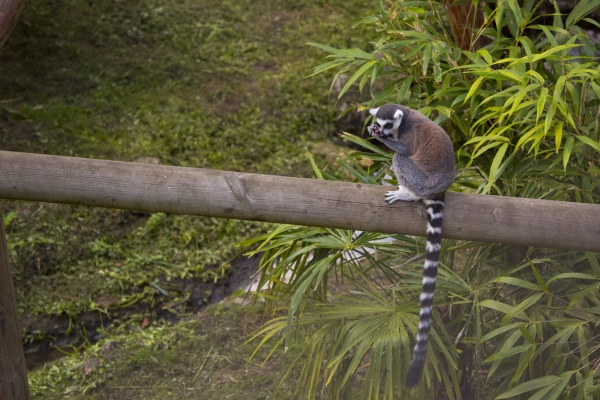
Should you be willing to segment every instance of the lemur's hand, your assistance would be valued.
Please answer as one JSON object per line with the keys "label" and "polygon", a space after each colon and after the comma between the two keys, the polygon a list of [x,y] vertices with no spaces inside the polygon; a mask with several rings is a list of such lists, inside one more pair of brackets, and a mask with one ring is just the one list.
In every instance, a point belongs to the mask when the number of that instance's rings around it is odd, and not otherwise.
{"label": "lemur's hand", "polygon": [[370,134],[375,137],[379,136],[381,132],[381,129],[379,125],[377,124],[373,124],[369,126],[368,125],[367,129]]}

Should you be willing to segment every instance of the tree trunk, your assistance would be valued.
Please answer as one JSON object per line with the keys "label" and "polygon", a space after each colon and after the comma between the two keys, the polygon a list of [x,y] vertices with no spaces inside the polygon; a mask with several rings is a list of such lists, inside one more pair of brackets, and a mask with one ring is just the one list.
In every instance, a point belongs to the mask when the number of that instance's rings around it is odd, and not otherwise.
{"label": "tree trunk", "polygon": [[1,49],[19,19],[23,10],[27,4],[27,0],[0,0],[0,49]]}
{"label": "tree trunk", "polygon": [[478,34],[479,30],[483,25],[485,20],[484,16],[483,1],[480,0],[476,9],[471,0],[458,5],[453,5],[456,0],[447,0],[446,5],[448,10],[448,14],[451,26],[457,46],[463,50],[474,51],[490,43],[490,39]]}
{"label": "tree trunk", "polygon": [[1,210],[0,213],[0,400],[30,400],[28,385],[27,374],[22,344],[21,331],[18,320],[18,313],[9,261],[9,257]]}

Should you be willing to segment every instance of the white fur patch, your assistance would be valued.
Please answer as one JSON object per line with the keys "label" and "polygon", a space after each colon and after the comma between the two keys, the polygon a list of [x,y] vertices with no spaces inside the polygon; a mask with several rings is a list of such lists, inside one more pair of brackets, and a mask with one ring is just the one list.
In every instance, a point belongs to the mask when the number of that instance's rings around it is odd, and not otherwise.
{"label": "white fur patch", "polygon": [[426,210],[427,214],[431,217],[432,221],[434,219],[438,219],[443,217],[443,213],[434,213],[431,209],[427,208]]}
{"label": "white fur patch", "polygon": [[396,120],[403,117],[403,113],[399,108],[394,114],[394,119]]}
{"label": "white fur patch", "polygon": [[421,301],[425,300],[429,300],[433,298],[434,296],[434,294],[432,293],[421,293],[420,298]]}
{"label": "white fur patch", "polygon": [[377,118],[376,121],[382,128],[388,123],[393,122],[393,121],[386,120]]}
{"label": "white fur patch", "polygon": [[385,197],[386,201],[390,204],[398,200],[409,201],[413,201],[420,200],[422,197],[417,196],[414,192],[402,185],[398,185],[398,191],[390,191],[386,193]]}
{"label": "white fur patch", "polygon": [[374,116],[375,116],[377,112],[380,109],[378,108],[373,108],[369,110],[370,114]]}
{"label": "white fur patch", "polygon": [[441,245],[439,244],[432,244],[428,242],[426,244],[426,251],[428,252],[432,252],[439,251],[441,247]]}
{"label": "white fur patch", "polygon": [[432,310],[432,307],[423,307],[420,311],[420,316],[425,315],[430,315]]}
{"label": "white fur patch", "polygon": [[424,265],[424,269],[432,268],[436,268],[438,264],[438,262],[431,261],[429,260],[425,260]]}
{"label": "white fur patch", "polygon": [[427,225],[427,229],[426,231],[428,234],[433,233],[441,233],[441,228],[439,227],[434,227],[436,228],[429,226],[431,225]]}
{"label": "white fur patch", "polygon": [[422,283],[423,285],[436,283],[436,278],[429,277],[425,276],[424,278],[423,276]]}

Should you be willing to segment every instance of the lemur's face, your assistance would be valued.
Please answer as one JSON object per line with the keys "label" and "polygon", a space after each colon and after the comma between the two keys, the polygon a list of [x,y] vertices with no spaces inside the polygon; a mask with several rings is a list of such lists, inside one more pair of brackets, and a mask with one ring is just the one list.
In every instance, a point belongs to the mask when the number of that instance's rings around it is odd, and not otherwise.
{"label": "lemur's face", "polygon": [[395,104],[389,104],[368,111],[375,117],[376,122],[368,127],[368,130],[371,135],[378,136],[385,138],[391,136],[397,139],[397,133],[405,113]]}

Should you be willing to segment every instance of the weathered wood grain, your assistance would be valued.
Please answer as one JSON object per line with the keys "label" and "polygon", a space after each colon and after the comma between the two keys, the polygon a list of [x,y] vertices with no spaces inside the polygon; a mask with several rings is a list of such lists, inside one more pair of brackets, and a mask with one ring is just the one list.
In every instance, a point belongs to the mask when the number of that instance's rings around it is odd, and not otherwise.
{"label": "weathered wood grain", "polygon": [[[0,198],[72,204],[229,218],[417,235],[425,235],[425,224],[420,203],[398,202],[388,206],[383,199],[387,188],[381,186],[189,168],[10,152],[0,152]],[[453,193],[447,193],[442,235],[447,238],[592,251],[600,251],[600,205]]]}
{"label": "weathered wood grain", "polygon": [[26,368],[21,338],[21,332],[18,325],[18,316],[11,272],[9,262],[8,251],[2,216],[0,211],[0,400],[26,400],[30,398],[29,393]]}

